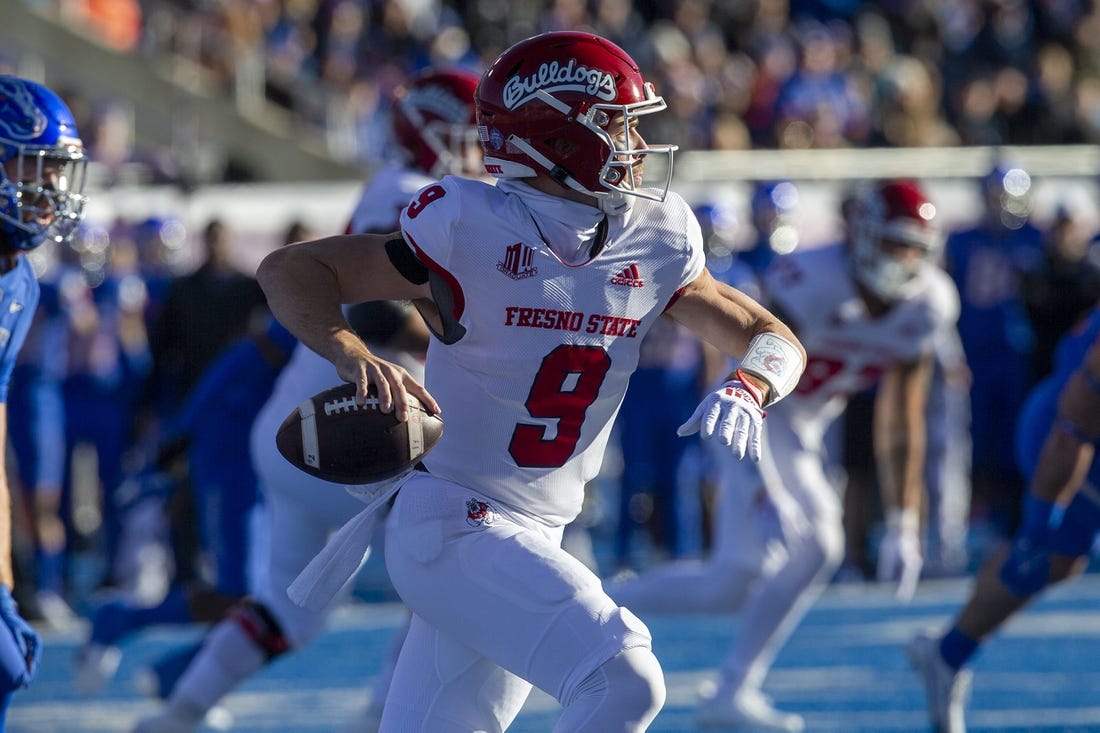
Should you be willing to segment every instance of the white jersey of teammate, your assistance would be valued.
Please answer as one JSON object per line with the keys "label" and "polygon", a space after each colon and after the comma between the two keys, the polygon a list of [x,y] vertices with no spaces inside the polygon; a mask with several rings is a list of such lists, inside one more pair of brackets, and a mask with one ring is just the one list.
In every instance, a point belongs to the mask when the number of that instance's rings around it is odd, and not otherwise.
{"label": "white jersey of teammate", "polygon": [[[840,500],[825,467],[824,433],[855,392],[869,386],[889,366],[913,361],[933,346],[935,334],[955,321],[959,300],[947,275],[930,265],[922,274],[919,291],[878,318],[872,318],[858,293],[844,246],[836,245],[798,252],[781,258],[763,275],[765,305],[794,329],[807,353],[807,366],[795,391],[767,411],[764,451],[759,465],[733,459],[730,453],[711,446],[720,481],[712,551],[706,563],[671,563],[608,588],[613,598],[633,609],[672,612],[740,612],[741,630],[723,663],[716,701],[732,699],[736,691],[758,691],[778,651],[844,553]],[[775,720],[788,718],[772,711]]]}
{"label": "white jersey of teammate", "polygon": [[[758,468],[786,536],[811,533],[826,547],[840,543],[841,502],[827,468],[826,433],[853,394],[873,386],[878,377],[890,367],[914,361],[933,350],[938,335],[953,326],[960,308],[957,291],[947,275],[933,264],[925,264],[918,275],[919,285],[907,298],[894,304],[887,312],[873,318],[858,291],[845,246],[838,244],[798,252],[780,259],[762,276],[766,303],[794,329],[807,352],[807,366],[793,394],[769,410],[765,431],[766,449]],[[753,562],[764,548],[751,540],[752,532],[731,530],[742,537],[733,544]],[[730,466],[720,458],[732,475],[743,475],[747,466]],[[743,520],[726,517],[733,527],[742,527]]]}
{"label": "white jersey of teammate", "polygon": [[938,333],[950,328],[957,318],[959,307],[958,294],[947,274],[933,264],[925,264],[919,276],[920,286],[910,297],[894,305],[887,313],[875,318],[868,313],[851,274],[850,258],[841,244],[800,251],[780,259],[763,275],[767,305],[782,315],[795,330],[807,353],[807,365],[795,392],[769,412],[768,423],[794,415],[799,422],[816,421],[822,431],[843,409],[850,396],[871,386],[887,367],[914,361],[932,350]]}
{"label": "white jersey of teammate", "polygon": [[422,171],[395,162],[386,164],[377,170],[364,187],[350,219],[347,229],[347,233],[388,233],[396,230],[400,214],[416,192],[434,180]]}
{"label": "white jersey of teammate", "polygon": [[[338,486],[307,475],[292,466],[277,452],[274,436],[285,417],[309,396],[341,383],[333,364],[299,343],[275,384],[274,390],[255,420],[251,437],[252,457],[265,494],[271,545],[262,556],[266,566],[254,594],[273,614],[295,646],[302,646],[321,631],[328,612],[301,608],[287,597],[286,588],[321,549],[330,535],[363,509],[363,504]],[[394,164],[381,167],[364,187],[347,229],[353,232],[390,232],[398,230],[398,213],[421,187],[432,180],[419,170]],[[416,379],[422,376],[423,364],[410,354],[372,347],[380,355],[405,367]]]}
{"label": "white jersey of teammate", "polygon": [[[604,217],[598,210],[542,194],[519,182],[502,181],[496,186],[449,176],[423,190],[402,215],[401,224],[406,240],[451,293],[453,315],[464,334],[450,345],[434,338],[428,349],[425,385],[442,406],[445,429],[440,442],[423,461],[431,474],[471,488],[554,526],[571,522],[581,509],[585,482],[596,476],[626,382],[636,365],[643,336],[683,288],[703,271],[702,235],[690,207],[673,193],[663,204],[638,198],[626,216]],[[601,219],[607,222],[606,245],[592,260],[586,249],[567,262],[548,246],[546,239],[570,236],[573,243],[555,243],[557,252],[578,248],[576,229],[594,233]],[[542,206],[558,217],[583,218],[569,233],[550,231],[551,216],[535,218]]]}

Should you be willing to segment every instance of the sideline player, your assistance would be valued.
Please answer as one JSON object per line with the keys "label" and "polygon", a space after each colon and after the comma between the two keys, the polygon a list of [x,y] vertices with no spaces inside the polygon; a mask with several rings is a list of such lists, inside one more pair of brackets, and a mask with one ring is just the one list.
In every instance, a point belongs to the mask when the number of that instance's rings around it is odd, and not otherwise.
{"label": "sideline player", "polygon": [[[443,437],[423,463],[400,483],[387,522],[385,554],[392,583],[414,614],[386,700],[382,732],[500,730],[508,728],[535,684],[565,708],[554,730],[575,733],[644,731],[664,704],[664,680],[645,625],[604,593],[599,577],[561,548],[562,530],[581,509],[585,482],[596,474],[644,334],[662,314],[681,322],[726,354],[741,357],[741,369],[705,398],[685,427],[728,446],[734,455],[759,458],[763,408],[786,396],[801,375],[804,353],[788,327],[748,297],[715,281],[704,266],[700,228],[684,199],[668,191],[674,146],[647,146],[637,127],[638,119],[667,107],[626,52],[603,38],[582,32],[551,32],[524,40],[505,50],[483,75],[475,96],[486,170],[500,179],[497,186],[450,177],[422,189],[402,214],[400,235],[326,238],[271,253],[257,271],[277,317],[307,345],[333,362],[342,378],[357,385],[360,400],[375,386],[383,408],[407,419],[409,393],[446,420]],[[430,298],[439,308],[426,358],[426,389],[401,368],[374,355],[350,330],[340,311],[341,302]],[[643,163],[657,157],[667,164],[658,187],[642,187]]]}
{"label": "sideline player", "polygon": [[910,594],[920,572],[919,525],[925,431],[924,418],[934,335],[954,322],[959,300],[949,279],[935,264],[941,238],[933,225],[934,208],[916,182],[893,180],[866,186],[857,197],[847,243],[798,251],[778,260],[763,276],[769,305],[800,335],[808,354],[807,368],[792,396],[770,410],[760,477],[746,476],[745,466],[719,455],[720,492],[711,554],[703,561],[671,563],[609,586],[609,593],[620,602],[641,612],[740,612],[740,631],[727,654],[715,692],[700,704],[696,722],[705,727],[749,726],[795,732],[804,728],[802,717],[777,711],[760,689],[779,649],[842,560],[844,543],[840,502],[826,472],[823,438],[850,396],[878,381],[874,446],[888,525],[879,560],[886,577],[899,581],[899,594]]}
{"label": "sideline player", "polygon": [[[304,646],[322,631],[330,613],[350,591],[350,584],[321,608],[301,608],[287,598],[287,587],[324,545],[330,535],[359,513],[364,504],[338,487],[300,472],[277,453],[274,436],[283,419],[306,398],[341,381],[331,363],[299,344],[251,429],[251,455],[266,499],[265,539],[258,563],[264,569],[252,595],[240,604],[205,637],[204,646],[173,687],[164,711],[139,723],[137,730],[155,733],[195,730],[208,711],[238,684],[286,652]],[[446,173],[474,175],[482,165],[474,120],[473,95],[478,75],[460,69],[441,68],[422,71],[401,89],[393,118],[393,131],[401,156],[377,172],[363,190],[347,229],[353,233],[393,231],[399,213],[419,189]],[[413,356],[424,354],[429,333],[411,305],[385,302],[357,305],[347,314],[360,337],[413,373],[423,367]],[[368,731],[377,725],[390,673],[381,673],[367,710],[359,717],[357,731]]]}
{"label": "sideline player", "polygon": [[1034,196],[1031,176],[1022,168],[998,163],[977,182],[983,197],[979,221],[946,236],[944,266],[955,282],[962,299],[958,327],[971,377],[969,387],[971,407],[971,449],[972,501],[976,521],[989,523],[997,538],[1012,536],[1017,526],[1024,482],[1013,460],[1013,434],[1026,393],[1034,383],[1030,366],[1036,338],[1027,319],[1021,288],[1024,278],[1037,270],[1043,259],[1043,232],[1030,222]]}
{"label": "sideline player", "polygon": [[991,556],[979,570],[970,597],[948,629],[939,636],[920,631],[908,644],[908,654],[925,687],[929,715],[935,729],[949,733],[965,733],[964,711],[972,680],[969,664],[987,639],[1040,592],[1083,570],[1100,526],[1100,463],[1093,459],[1100,432],[1100,309],[1094,309],[1082,324],[1063,337],[1056,352],[1053,372],[1033,389],[1025,403],[1017,429],[1017,461],[1030,482],[1023,501],[1021,525],[1009,547]]}
{"label": "sideline player", "polygon": [[[75,656],[75,688],[84,695],[98,694],[113,677],[121,661],[121,648],[127,639],[151,625],[206,623],[222,619],[229,607],[247,593],[249,541],[258,497],[258,483],[248,451],[248,434],[256,415],[269,396],[297,341],[272,318],[265,329],[246,335],[222,351],[204,371],[173,418],[169,434],[154,463],[161,465],[185,464],[199,530],[201,553],[210,570],[201,579],[173,577],[165,597],[153,606],[139,596],[121,593],[98,606],[91,614],[88,639]],[[176,676],[191,654],[167,656],[153,664],[154,682],[166,676]]]}
{"label": "sideline player", "polygon": [[[6,335],[0,348],[0,446],[7,445],[7,389],[17,354],[23,344],[39,299],[40,286],[25,254],[48,239],[61,244],[73,235],[83,215],[86,159],[73,114],[57,94],[39,83],[13,76],[0,76],[0,263],[0,328]],[[18,613],[10,592],[14,583],[11,555],[11,501],[6,475],[0,470],[0,621],[7,633],[0,632],[0,731],[14,691],[29,684],[37,671],[41,650],[40,638]]]}

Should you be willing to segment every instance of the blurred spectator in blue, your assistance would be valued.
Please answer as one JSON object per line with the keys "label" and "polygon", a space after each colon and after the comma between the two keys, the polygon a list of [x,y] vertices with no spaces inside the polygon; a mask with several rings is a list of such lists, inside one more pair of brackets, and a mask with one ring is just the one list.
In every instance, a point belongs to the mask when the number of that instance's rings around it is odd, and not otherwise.
{"label": "blurred spectator in blue", "polygon": [[945,266],[958,287],[962,301],[958,329],[973,378],[970,392],[972,414],[978,417],[972,425],[973,455],[973,487],[975,510],[992,512],[993,529],[1006,534],[1015,530],[1022,484],[1013,460],[1013,428],[1031,379],[1031,357],[1034,347],[1034,335],[1027,318],[1021,291],[1024,276],[1039,267],[1043,256],[1042,233],[1029,221],[1032,203],[1032,182],[1029,174],[1021,168],[998,164],[978,182],[982,193],[982,210],[975,226],[950,233],[945,246]]}
{"label": "blurred spectator in blue", "polygon": [[941,147],[959,145],[959,134],[948,123],[940,111],[941,90],[938,75],[922,60],[912,56],[897,55],[891,57],[874,79],[872,107],[872,132],[868,139],[868,144],[896,147]]}
{"label": "blurred spectator in blue", "polygon": [[784,34],[776,33],[756,39],[751,49],[756,68],[748,105],[745,112],[745,120],[756,146],[775,148],[778,144],[777,105],[781,89],[797,68],[798,56],[793,40]]}
{"label": "blurred spectator in blue", "polygon": [[[756,146],[785,148],[838,147],[867,144],[918,145],[1067,143],[1100,139],[1100,82],[1096,80],[1097,14],[1090,4],[1077,2],[915,3],[866,4],[847,0],[764,0],[754,3],[712,3],[699,0],[635,3],[624,0],[544,0],[536,3],[326,0],[285,3],[176,3],[153,0],[138,7],[130,0],[93,0],[99,12],[119,4],[126,12],[112,15],[111,25],[127,28],[123,36],[105,27],[98,32],[126,52],[183,55],[245,112],[266,97],[323,135],[333,153],[370,164],[380,157],[378,134],[392,88],[428,64],[480,68],[511,42],[549,29],[583,29],[601,32],[627,49],[670,99],[669,127],[680,130],[675,142],[698,149],[744,147],[732,121],[740,118]],[[60,5],[59,17],[84,29],[87,1]],[[148,161],[160,175],[180,176],[183,166],[152,157]],[[135,43],[135,21],[141,19],[141,42]],[[117,126],[108,114],[101,122],[108,130]],[[910,60],[889,64],[894,55]]]}
{"label": "blurred spectator in blue", "polygon": [[142,279],[146,286],[147,298],[145,309],[145,319],[147,328],[151,329],[160,318],[174,280],[180,275],[186,250],[188,232],[182,221],[174,216],[152,216],[131,225],[123,220],[116,221],[112,229],[112,239],[117,240],[124,237],[131,239],[136,246],[137,268],[133,273]]}
{"label": "blurred spectator in blue", "polygon": [[780,148],[831,148],[862,144],[867,138],[870,130],[868,102],[861,86],[843,63],[851,54],[852,35],[846,24],[836,23],[828,25],[805,21],[797,30],[799,49],[799,64],[797,70],[780,88],[776,101],[777,142]]}
{"label": "blurred spectator in blue", "polygon": [[654,52],[647,25],[636,4],[628,0],[596,0],[591,23],[592,31],[608,39],[628,52],[633,59],[643,68],[653,67]]}
{"label": "blurred spectator in blue", "polygon": [[134,243],[124,238],[112,245],[107,230],[89,225],[67,251],[71,254],[71,267],[61,274],[60,291],[68,321],[68,368],[63,385],[67,454],[65,484],[72,487],[74,476],[74,451],[83,444],[94,448],[99,482],[100,544],[105,565],[104,581],[110,584],[116,559],[117,542],[121,529],[117,490],[122,482],[124,456],[133,442],[137,400],[152,364],[144,317],[146,294],[144,282],[132,274],[137,264]]}

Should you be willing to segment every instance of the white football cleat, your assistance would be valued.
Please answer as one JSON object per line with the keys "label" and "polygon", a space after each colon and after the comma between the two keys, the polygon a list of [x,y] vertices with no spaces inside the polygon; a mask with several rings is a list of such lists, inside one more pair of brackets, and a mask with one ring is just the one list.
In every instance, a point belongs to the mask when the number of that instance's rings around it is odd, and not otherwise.
{"label": "white football cleat", "polygon": [[83,695],[95,695],[102,691],[103,687],[115,676],[120,663],[122,654],[120,649],[115,646],[89,643],[78,652],[75,662],[74,683],[78,692]]}
{"label": "white football cleat", "polygon": [[931,724],[938,733],[966,733],[965,708],[971,690],[972,674],[970,669],[953,670],[943,659],[939,651],[938,639],[922,630],[907,643],[906,649],[911,665],[920,676],[925,691],[927,708]]}
{"label": "white football cleat", "polygon": [[758,690],[739,690],[733,697],[724,695],[711,697],[702,700],[697,708],[695,720],[698,728],[739,729],[759,731],[780,731],[786,733],[801,733],[805,727],[804,719],[800,715],[778,711],[772,705],[770,700]]}

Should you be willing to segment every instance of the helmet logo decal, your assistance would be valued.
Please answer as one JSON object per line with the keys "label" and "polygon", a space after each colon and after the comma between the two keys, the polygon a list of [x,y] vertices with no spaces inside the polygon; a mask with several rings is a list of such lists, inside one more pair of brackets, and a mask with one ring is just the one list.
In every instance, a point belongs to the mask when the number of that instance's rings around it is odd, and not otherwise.
{"label": "helmet logo decal", "polygon": [[505,142],[503,133],[495,127],[490,129],[483,125],[478,125],[478,132],[481,142],[489,144],[493,148],[498,150],[504,146]]}
{"label": "helmet logo decal", "polygon": [[13,140],[33,140],[42,134],[48,124],[48,120],[36,104],[26,87],[8,79],[0,80],[0,136]]}
{"label": "helmet logo decal", "polygon": [[470,115],[469,107],[467,103],[459,99],[447,89],[436,85],[430,85],[419,88],[409,89],[402,103],[410,105],[416,109],[427,111],[451,122],[460,123],[466,121]]}
{"label": "helmet logo decal", "polygon": [[536,72],[526,77],[516,75],[508,79],[503,88],[503,103],[508,110],[514,110],[534,98],[536,91],[543,90],[549,93],[567,91],[584,93],[609,102],[614,101],[616,97],[615,81],[613,75],[605,71],[577,64],[576,59],[571,59],[563,66],[557,61],[543,63]]}

